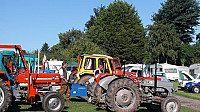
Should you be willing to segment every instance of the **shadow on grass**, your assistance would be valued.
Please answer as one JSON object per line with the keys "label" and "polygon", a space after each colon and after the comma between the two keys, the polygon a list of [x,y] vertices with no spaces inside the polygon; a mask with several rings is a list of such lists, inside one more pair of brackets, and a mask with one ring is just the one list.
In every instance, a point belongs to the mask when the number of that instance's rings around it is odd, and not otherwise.
{"label": "shadow on grass", "polygon": [[72,97],[71,99],[70,97],[70,101],[75,102],[87,102],[87,101],[81,98],[76,97]]}
{"label": "shadow on grass", "polygon": [[[41,106],[37,105],[31,105],[33,106],[23,103],[12,103],[9,107],[7,111],[5,112],[14,112],[29,111],[35,112],[39,111],[43,111],[44,112],[44,111]],[[64,107],[64,109],[63,110],[67,109],[69,107]],[[63,112],[67,112],[69,111],[61,111]],[[26,107],[28,108],[25,108]]]}
{"label": "shadow on grass", "polygon": [[140,109],[136,112],[150,112],[146,109]]}
{"label": "shadow on grass", "polygon": [[[147,109],[142,107],[143,108],[141,108],[137,111],[135,112],[149,112]],[[96,111],[103,111],[112,112],[108,110],[110,109],[107,109],[105,110],[98,107],[97,106]]]}

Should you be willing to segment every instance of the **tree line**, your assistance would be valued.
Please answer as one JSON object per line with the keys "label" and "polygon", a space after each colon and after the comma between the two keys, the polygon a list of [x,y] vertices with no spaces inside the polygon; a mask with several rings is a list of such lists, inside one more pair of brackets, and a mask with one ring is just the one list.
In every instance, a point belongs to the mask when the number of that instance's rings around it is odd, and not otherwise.
{"label": "tree line", "polygon": [[161,7],[158,12],[152,15],[153,24],[144,27],[136,9],[133,4],[129,4],[125,1],[116,0],[107,6],[101,6],[93,9],[95,15],[91,15],[89,20],[85,23],[85,28],[83,31],[79,30],[73,28],[63,33],[60,33],[58,37],[60,42],[50,48],[46,42],[43,45],[41,49],[41,53],[46,55],[48,59],[55,59],[67,61],[72,60],[77,62],[77,56],[83,54],[104,54],[109,55],[113,57],[120,57],[121,60],[125,59],[129,63],[142,63],[149,64],[157,62],[160,63],[167,63],[179,65],[185,65],[187,66],[191,64],[200,62],[200,43],[199,36],[200,38],[200,33],[195,32],[195,28],[200,24],[200,8],[199,3],[195,0],[167,0],[163,3],[161,3]]}

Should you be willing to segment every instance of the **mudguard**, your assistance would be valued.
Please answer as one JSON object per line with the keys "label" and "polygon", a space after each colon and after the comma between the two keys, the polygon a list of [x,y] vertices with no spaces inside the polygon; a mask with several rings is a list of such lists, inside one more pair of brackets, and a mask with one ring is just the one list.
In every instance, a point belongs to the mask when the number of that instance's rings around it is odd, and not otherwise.
{"label": "mudguard", "polygon": [[108,76],[103,78],[99,81],[99,85],[105,89],[106,90],[107,90],[110,83],[111,82],[115,79],[118,78],[120,78],[114,75],[111,76]]}

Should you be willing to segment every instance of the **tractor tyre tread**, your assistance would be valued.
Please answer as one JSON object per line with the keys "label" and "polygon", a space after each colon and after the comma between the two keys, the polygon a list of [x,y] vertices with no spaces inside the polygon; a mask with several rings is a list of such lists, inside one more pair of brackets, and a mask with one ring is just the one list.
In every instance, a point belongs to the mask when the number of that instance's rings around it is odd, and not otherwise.
{"label": "tractor tyre tread", "polygon": [[[56,92],[50,92],[52,93],[47,93],[44,97],[42,103],[42,107],[45,111],[46,112],[61,112],[63,109],[65,105],[65,101],[63,96],[60,94]],[[60,104],[61,107],[59,109],[55,110],[53,110],[49,109],[47,105],[49,98],[53,97],[51,96],[59,98],[61,102],[61,106]]]}
{"label": "tractor tyre tread", "polygon": [[[83,84],[87,81],[93,76],[90,75],[84,75],[86,76],[82,76],[78,81],[77,84]],[[81,98],[87,101],[88,100],[88,96],[81,96]]]}
{"label": "tractor tyre tread", "polygon": [[164,99],[161,103],[161,111],[164,112],[168,112],[165,106],[166,106],[166,104],[170,101],[175,101],[176,102],[178,107],[177,108],[176,112],[180,112],[181,107],[181,103],[180,103],[179,99],[175,98],[177,97],[172,96],[168,96],[168,97]]}
{"label": "tractor tyre tread", "polygon": [[5,99],[4,97],[5,102],[3,102],[3,103],[0,107],[0,112],[5,112],[8,108],[10,105],[12,101],[12,95],[11,90],[7,83],[5,83],[3,79],[0,79],[0,86],[5,93],[4,95]]}
{"label": "tractor tyre tread", "polygon": [[97,85],[97,82],[95,80],[93,83],[88,85],[88,91],[90,92],[88,92],[91,98],[92,102],[90,103],[94,104],[96,102],[93,102],[93,101],[95,94],[95,89]]}
{"label": "tractor tyre tread", "polygon": [[[118,79],[110,83],[108,89],[106,93],[106,103],[109,109],[109,110],[117,112],[132,112],[137,110],[140,104],[140,98],[139,89],[138,89],[136,84],[130,79],[124,78],[120,78],[122,79]],[[116,92],[120,89],[118,88],[122,88],[124,87],[128,88],[134,92],[135,94],[135,102],[132,106],[128,106],[130,107],[124,109],[117,106],[114,100],[115,98],[114,99]]]}

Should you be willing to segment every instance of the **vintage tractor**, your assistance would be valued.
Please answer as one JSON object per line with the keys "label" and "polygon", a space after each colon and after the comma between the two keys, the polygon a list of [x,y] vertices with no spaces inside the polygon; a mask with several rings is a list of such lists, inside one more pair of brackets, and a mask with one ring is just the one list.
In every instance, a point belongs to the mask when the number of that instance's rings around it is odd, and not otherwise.
{"label": "vintage tractor", "polygon": [[[22,49],[20,45],[0,45],[0,49],[13,49],[17,52],[11,51],[0,51],[0,100],[0,111],[3,112],[7,110],[12,101],[19,101],[35,105],[36,104],[41,104],[42,107],[45,111],[50,112],[59,112],[63,110],[65,103],[63,96],[59,93],[59,91],[62,86],[62,79],[59,73],[38,73],[39,69],[36,73],[33,72],[29,72],[31,71],[27,65]],[[18,62],[17,64],[15,60],[16,59],[21,59],[23,66],[19,66]]]}
{"label": "vintage tractor", "polygon": [[[75,84],[82,84],[86,83],[86,85],[89,85],[88,88],[88,95],[90,96],[92,95],[93,97],[93,92],[95,88],[95,85],[91,85],[89,83],[89,79],[93,77],[94,77],[95,72],[98,73],[104,73],[108,74],[113,75],[113,74],[119,76],[123,75],[124,73],[120,70],[121,66],[119,59],[120,58],[113,58],[109,56],[105,55],[97,54],[87,55],[89,54],[83,54],[85,55],[78,56],[78,66],[77,71],[72,71],[72,74],[70,76],[70,80],[74,80],[72,82]],[[85,96],[81,98],[88,100],[88,97],[86,96]],[[125,73],[126,74],[132,74],[134,73],[128,72]],[[101,77],[103,77],[102,75]],[[93,90],[90,90],[91,89]]]}
{"label": "vintage tractor", "polygon": [[[94,78],[96,79],[94,80],[90,79],[92,84],[93,83],[97,83],[97,85],[94,92],[94,96],[93,99],[96,105],[97,103],[101,108],[105,109],[107,108],[112,111],[123,112],[132,112],[137,110],[139,106],[145,106],[151,112],[161,112],[159,111],[168,112],[179,112],[180,110],[180,102],[177,98],[172,95],[173,90],[173,84],[166,79],[166,77],[162,76],[157,77],[157,75],[156,74],[154,79],[154,77],[131,77],[133,76],[124,77],[113,75],[108,75],[104,74],[96,74]],[[105,76],[103,77],[100,76]]]}

